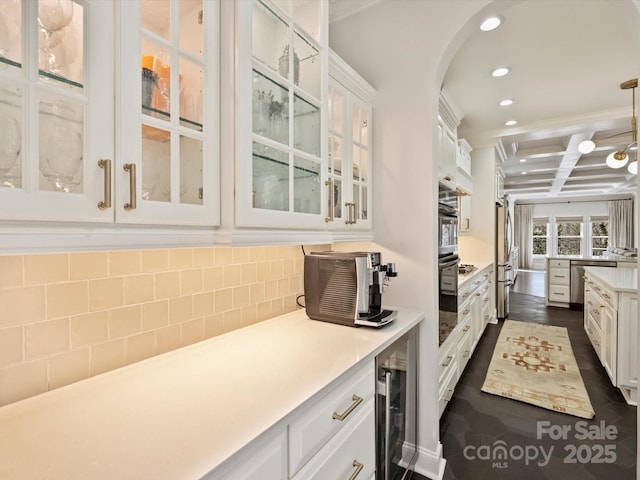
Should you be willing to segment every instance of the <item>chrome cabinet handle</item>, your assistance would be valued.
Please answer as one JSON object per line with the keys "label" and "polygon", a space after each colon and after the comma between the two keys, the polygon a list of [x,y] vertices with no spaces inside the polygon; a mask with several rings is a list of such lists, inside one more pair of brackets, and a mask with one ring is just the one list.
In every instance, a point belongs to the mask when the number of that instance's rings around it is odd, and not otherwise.
{"label": "chrome cabinet handle", "polygon": [[475,296],[480,297],[482,294],[478,292],[478,293],[475,294]]}
{"label": "chrome cabinet handle", "polygon": [[338,412],[333,412],[332,419],[335,419],[341,421],[345,420],[363,400],[363,398],[353,394],[352,399],[354,403],[343,413],[341,414],[336,413]]}
{"label": "chrome cabinet handle", "polygon": [[349,478],[349,480],[354,480],[360,473],[364,467],[364,465],[356,460],[354,460],[352,465],[357,468]]}
{"label": "chrome cabinet handle", "polygon": [[464,315],[468,314],[470,311],[470,309],[466,308],[468,309],[466,309],[461,313]]}
{"label": "chrome cabinet handle", "polygon": [[102,159],[98,161],[98,166],[104,169],[104,192],[103,196],[104,200],[98,203],[98,207],[101,211],[112,207],[111,193],[111,185],[112,181],[111,174],[111,159]]}
{"label": "chrome cabinet handle", "polygon": [[463,328],[463,332],[466,332],[470,329],[470,325],[468,325]]}
{"label": "chrome cabinet handle", "polygon": [[124,210],[129,211],[135,209],[137,205],[136,204],[136,164],[132,163],[128,163],[123,165],[124,170],[130,173],[129,179],[130,195],[129,202],[124,204]]}
{"label": "chrome cabinet handle", "polygon": [[602,295],[605,299],[609,299],[612,297],[606,293],[602,293],[604,294]]}
{"label": "chrome cabinet handle", "polygon": [[463,358],[465,358],[469,357],[470,351],[468,350],[466,350],[463,355]]}
{"label": "chrome cabinet handle", "polygon": [[453,358],[452,356],[447,356],[445,360],[441,365],[442,367],[446,367],[449,366]]}

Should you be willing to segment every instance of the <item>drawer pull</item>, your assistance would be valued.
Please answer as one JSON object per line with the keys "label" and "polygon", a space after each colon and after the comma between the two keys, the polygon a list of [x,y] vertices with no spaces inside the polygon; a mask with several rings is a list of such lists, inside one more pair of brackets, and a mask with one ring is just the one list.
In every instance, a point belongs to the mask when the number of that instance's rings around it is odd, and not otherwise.
{"label": "drawer pull", "polygon": [[452,356],[447,356],[444,362],[441,366],[444,367],[448,367],[450,364],[453,358]]}
{"label": "drawer pull", "polygon": [[461,313],[464,315],[468,314],[470,311],[470,309],[466,308],[468,309],[466,309]]}
{"label": "drawer pull", "polygon": [[354,460],[352,464],[356,469],[353,473],[349,478],[349,480],[354,480],[360,473],[363,470],[364,466],[361,462],[360,464],[357,460]]}
{"label": "drawer pull", "polygon": [[123,165],[124,170],[129,173],[129,193],[130,197],[128,202],[124,204],[124,210],[129,211],[136,209],[137,196],[136,189],[136,164],[132,163],[128,163]]}
{"label": "drawer pull", "polygon": [[112,181],[111,176],[111,159],[102,159],[98,161],[98,166],[104,169],[104,200],[98,203],[98,207],[101,211],[110,208],[111,208],[111,185]]}
{"label": "drawer pull", "polygon": [[594,344],[599,347],[600,346],[600,342],[599,341],[594,339]]}
{"label": "drawer pull", "polygon": [[463,358],[465,358],[469,357],[470,351],[468,350],[466,350],[463,355]]}
{"label": "drawer pull", "polygon": [[470,325],[468,325],[463,328],[463,332],[466,332],[470,329]]}
{"label": "drawer pull", "polygon": [[479,292],[475,294],[477,297],[481,297],[479,296],[483,295]]}
{"label": "drawer pull", "polygon": [[600,288],[596,286],[595,288],[594,286],[594,290],[598,291],[599,293],[600,289]]}
{"label": "drawer pull", "polygon": [[470,294],[470,292],[466,292],[463,294],[463,298],[467,298]]}
{"label": "drawer pull", "polygon": [[564,296],[565,294],[566,293],[559,292],[555,292],[552,294],[560,296]]}
{"label": "drawer pull", "polygon": [[566,278],[566,276],[564,275],[554,275],[554,278]]}
{"label": "drawer pull", "polygon": [[487,303],[489,300],[489,298],[486,298],[484,301],[484,303]]}
{"label": "drawer pull", "polygon": [[611,297],[611,296],[605,293],[604,292],[602,296],[606,299],[610,299]]}
{"label": "drawer pull", "polygon": [[347,418],[360,403],[362,403],[363,399],[363,398],[358,396],[354,394],[352,397],[353,402],[354,402],[343,414],[339,414],[336,412],[333,413],[332,418],[337,420],[342,421]]}

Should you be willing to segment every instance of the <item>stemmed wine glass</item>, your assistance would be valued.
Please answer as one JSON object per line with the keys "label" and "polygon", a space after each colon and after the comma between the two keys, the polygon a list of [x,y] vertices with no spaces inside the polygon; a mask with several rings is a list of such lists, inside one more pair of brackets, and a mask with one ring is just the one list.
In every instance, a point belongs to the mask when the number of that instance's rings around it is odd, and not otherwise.
{"label": "stemmed wine glass", "polygon": [[60,66],[53,50],[62,40],[62,35],[60,31],[70,23],[73,17],[73,0],[38,0],[38,21],[43,39],[41,42],[40,53],[39,63],[41,69],[54,74],[59,73]]}

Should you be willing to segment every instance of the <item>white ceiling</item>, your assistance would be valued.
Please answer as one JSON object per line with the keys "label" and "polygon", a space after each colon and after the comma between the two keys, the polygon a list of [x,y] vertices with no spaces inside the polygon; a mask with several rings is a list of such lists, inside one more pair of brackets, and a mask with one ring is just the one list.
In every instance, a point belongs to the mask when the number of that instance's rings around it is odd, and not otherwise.
{"label": "white ceiling", "polygon": [[[496,10],[489,12],[504,16],[503,26],[491,32],[476,31],[456,53],[446,73],[443,83],[449,98],[464,115],[457,132],[475,148],[499,144],[506,156],[503,167],[506,192],[516,198],[542,198],[626,194],[636,191],[636,178],[625,169],[613,170],[605,166],[606,155],[630,142],[630,136],[618,137],[603,143],[590,155],[580,155],[576,146],[582,139],[603,137],[631,130],[631,90],[619,89],[622,82],[637,77],[640,70],[640,47],[637,43],[638,33],[633,31],[625,14],[629,0],[525,0],[494,3]],[[378,2],[391,0],[330,0],[330,21],[337,20]],[[511,66],[511,74],[495,79],[488,74],[493,68],[505,65]],[[498,107],[498,101],[510,97],[516,101],[511,107]],[[517,126],[505,127],[504,122],[513,119],[518,121]]]}
{"label": "white ceiling", "polygon": [[[576,148],[582,139],[595,139],[631,130],[632,91],[619,88],[622,82],[637,77],[640,66],[636,35],[628,25],[618,1],[602,0],[566,0],[546,1],[528,0],[495,12],[506,19],[502,26],[491,32],[476,31],[458,51],[445,75],[444,84],[452,100],[464,114],[459,130],[459,136],[466,139],[474,146],[501,144],[507,157],[503,165],[506,192],[516,198],[548,198],[625,193],[635,191],[635,178],[625,168],[614,170],[606,166],[605,159],[610,152],[631,142],[630,134],[601,143],[590,155],[581,155]],[[510,65],[512,72],[503,78],[493,78],[488,74],[494,67]],[[510,107],[498,107],[498,101],[510,97],[516,102]],[[518,125],[505,128],[504,121],[517,119]]]}

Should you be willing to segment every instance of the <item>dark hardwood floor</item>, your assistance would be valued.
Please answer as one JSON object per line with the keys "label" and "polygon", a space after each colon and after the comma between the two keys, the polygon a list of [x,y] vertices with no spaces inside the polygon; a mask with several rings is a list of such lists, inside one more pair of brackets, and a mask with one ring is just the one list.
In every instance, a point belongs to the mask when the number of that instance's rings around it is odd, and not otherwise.
{"label": "dark hardwood floor", "polygon": [[516,280],[510,292],[521,293],[541,297],[545,297],[545,279],[546,271],[526,271],[520,270],[517,275]]}
{"label": "dark hardwood floor", "polygon": [[[446,461],[445,480],[509,479],[534,480],[631,480],[636,478],[636,407],[627,405],[618,389],[612,386],[585,334],[582,325],[582,312],[554,307],[545,307],[544,298],[515,292],[511,294],[510,319],[567,327],[576,359],[596,414],[594,419],[587,420],[482,392],[481,389],[497,338],[503,323],[489,324],[457,386],[452,400],[441,418],[440,435]],[[566,439],[538,438],[538,428],[544,420],[554,429],[567,429]],[[493,449],[497,441],[508,448],[508,459],[503,462],[480,459]],[[609,438],[587,439],[575,439],[583,426],[595,435],[608,428]],[[519,456],[529,451],[529,461]],[[425,478],[415,474],[413,478],[419,480]]]}

